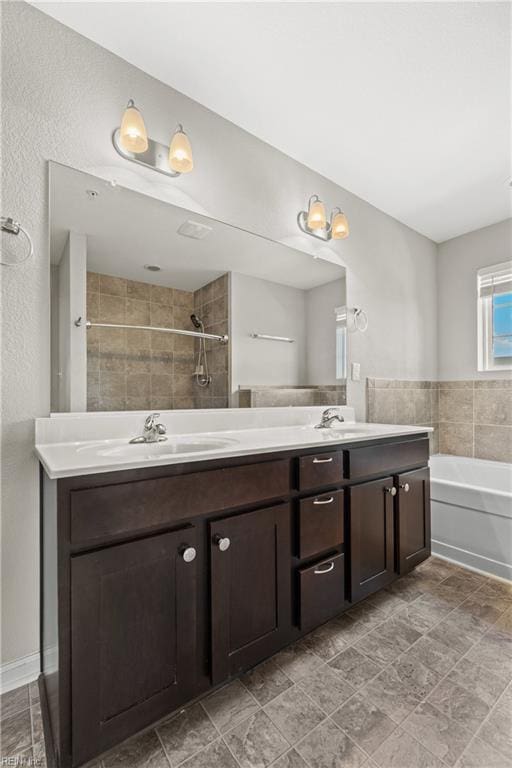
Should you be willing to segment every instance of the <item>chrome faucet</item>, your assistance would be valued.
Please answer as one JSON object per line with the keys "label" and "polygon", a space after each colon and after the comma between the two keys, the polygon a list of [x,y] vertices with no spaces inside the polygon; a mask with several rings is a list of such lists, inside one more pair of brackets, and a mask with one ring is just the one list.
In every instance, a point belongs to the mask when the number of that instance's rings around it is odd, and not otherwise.
{"label": "chrome faucet", "polygon": [[166,433],[166,429],[165,425],[156,422],[156,419],[161,415],[158,413],[152,413],[145,419],[143,434],[129,440],[130,444],[137,443],[153,443],[167,440]]}
{"label": "chrome faucet", "polygon": [[320,423],[315,426],[316,429],[321,429],[328,428],[332,427],[333,422],[336,421],[343,423],[345,418],[340,414],[338,410],[334,408],[329,408],[324,410],[322,414]]}

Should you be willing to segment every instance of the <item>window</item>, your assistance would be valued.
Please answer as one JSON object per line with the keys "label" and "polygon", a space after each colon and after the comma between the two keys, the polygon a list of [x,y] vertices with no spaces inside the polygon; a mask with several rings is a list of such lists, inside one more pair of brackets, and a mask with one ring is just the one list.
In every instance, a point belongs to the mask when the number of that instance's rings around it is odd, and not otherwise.
{"label": "window", "polygon": [[479,270],[477,274],[478,296],[478,370],[487,371],[512,370],[512,260]]}

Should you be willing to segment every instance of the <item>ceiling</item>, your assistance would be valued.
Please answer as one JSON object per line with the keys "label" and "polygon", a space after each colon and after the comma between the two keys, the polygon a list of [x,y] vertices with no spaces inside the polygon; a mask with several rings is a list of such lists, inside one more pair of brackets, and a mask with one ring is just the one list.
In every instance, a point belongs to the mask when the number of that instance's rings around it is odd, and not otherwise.
{"label": "ceiling", "polygon": [[[345,270],[336,254],[331,252],[329,261],[321,257],[315,258],[311,255],[238,228],[105,181],[86,173],[52,162],[50,166],[50,254],[53,265],[59,262],[70,231],[87,235],[87,270],[159,285],[169,285],[182,290],[193,291],[225,273],[231,271],[305,290],[345,277]],[[189,221],[207,226],[210,230],[204,239],[198,240],[178,234],[178,227]],[[147,263],[161,266],[160,272],[149,272],[143,268]]]}
{"label": "ceiling", "polygon": [[304,3],[274,2],[225,3],[167,2],[73,2],[37,3],[38,8],[276,147],[437,242],[510,217],[510,4],[488,2]]}

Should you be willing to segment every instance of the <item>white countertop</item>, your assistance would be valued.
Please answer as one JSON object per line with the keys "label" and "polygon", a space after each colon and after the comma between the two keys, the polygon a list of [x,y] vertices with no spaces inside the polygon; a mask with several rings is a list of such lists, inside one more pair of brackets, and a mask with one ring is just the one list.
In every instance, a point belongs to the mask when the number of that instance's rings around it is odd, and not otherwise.
{"label": "white countertop", "polygon": [[147,413],[58,414],[46,419],[36,419],[36,453],[48,475],[52,479],[123,470],[150,467],[307,448],[334,446],[389,437],[405,436],[433,431],[431,427],[376,424],[355,422],[353,409],[346,407],[339,408],[345,419],[344,423],[325,429],[315,429],[314,425],[319,422],[323,407],[300,408],[231,409],[211,411],[169,411],[161,413],[159,421],[167,426],[168,440],[159,443],[129,444],[131,438],[141,433],[143,421]]}

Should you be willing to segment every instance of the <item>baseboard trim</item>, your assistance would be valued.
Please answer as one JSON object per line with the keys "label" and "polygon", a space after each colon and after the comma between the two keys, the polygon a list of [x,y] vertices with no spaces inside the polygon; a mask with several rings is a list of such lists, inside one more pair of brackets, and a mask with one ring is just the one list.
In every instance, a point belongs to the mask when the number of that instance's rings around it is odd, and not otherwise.
{"label": "baseboard trim", "polygon": [[432,539],[432,554],[485,575],[491,575],[508,581],[512,581],[512,564],[503,563],[449,544]]}
{"label": "baseboard trim", "polygon": [[40,657],[38,652],[37,652],[0,665],[0,693],[4,693],[37,680],[40,673]]}

